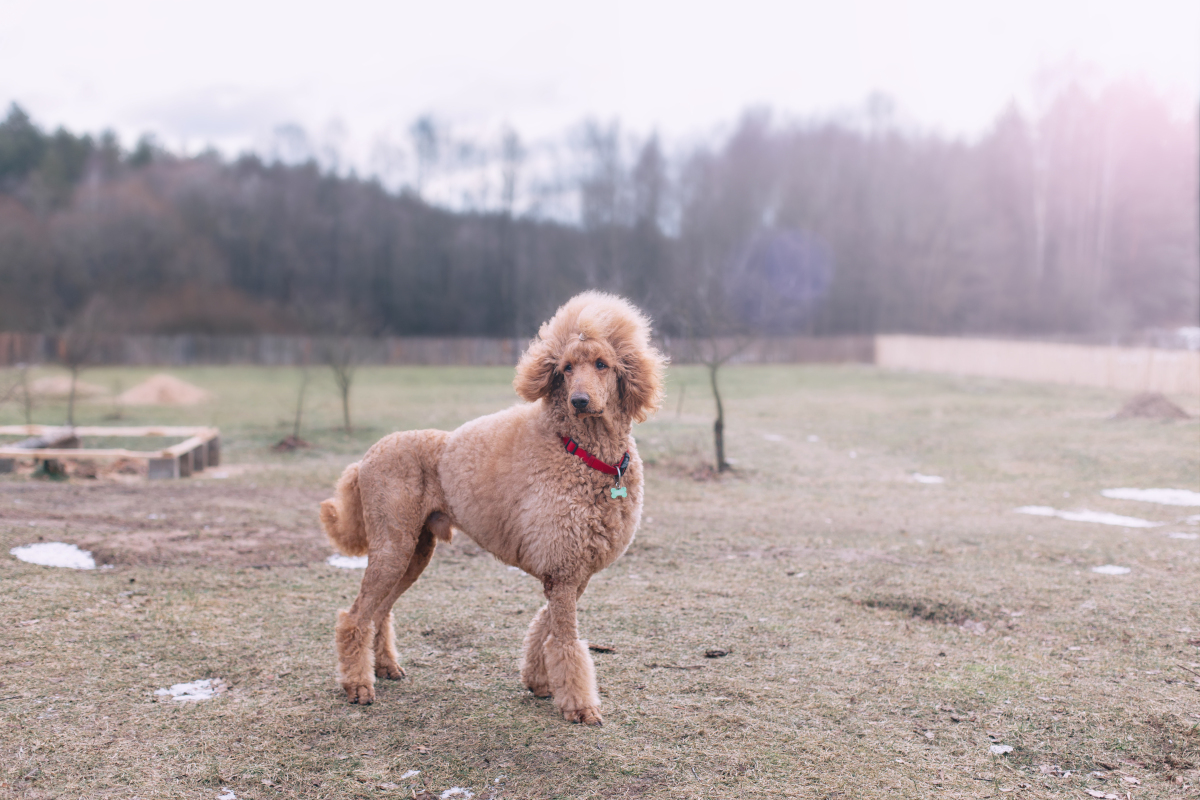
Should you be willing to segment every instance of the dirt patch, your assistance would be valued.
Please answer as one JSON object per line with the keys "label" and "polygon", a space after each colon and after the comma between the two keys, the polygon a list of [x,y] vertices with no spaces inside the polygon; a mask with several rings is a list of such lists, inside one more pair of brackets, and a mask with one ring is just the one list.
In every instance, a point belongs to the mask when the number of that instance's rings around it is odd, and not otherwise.
{"label": "dirt patch", "polygon": [[0,504],[0,525],[21,529],[26,542],[56,540],[72,543],[92,552],[98,565],[129,566],[211,565],[252,567],[295,566],[323,561],[330,549],[317,525],[315,510],[320,499],[317,492],[284,487],[253,487],[223,482],[149,482],[133,476],[130,483],[64,483],[28,482],[12,493],[18,503]]}
{"label": "dirt patch", "polygon": [[478,640],[478,633],[476,629],[467,625],[450,623],[436,628],[431,628],[421,631],[421,636],[443,649],[452,650],[470,647],[476,644]]}
{"label": "dirt patch", "polygon": [[271,447],[274,452],[292,452],[298,449],[313,447],[310,443],[294,435],[289,435]]}
{"label": "dirt patch", "polygon": [[[52,376],[36,379],[30,385],[30,391],[34,396],[64,398],[68,397],[71,391],[71,378],[67,376]],[[77,397],[97,396],[107,394],[107,390],[100,386],[82,381],[77,381],[75,385],[75,392]]]}
{"label": "dirt patch", "polygon": [[1114,419],[1145,418],[1167,420],[1181,420],[1190,418],[1187,412],[1160,393],[1147,392],[1136,395],[1111,417]]}
{"label": "dirt patch", "polygon": [[1146,720],[1147,726],[1152,733],[1153,745],[1150,751],[1154,760],[1167,770],[1182,770],[1195,769],[1200,763],[1200,725],[1189,725],[1171,713],[1151,717]]}
{"label": "dirt patch", "polygon": [[194,405],[213,399],[210,392],[168,374],[162,373],[153,376],[116,397],[118,403],[126,405],[155,405],[178,406]]}
{"label": "dirt patch", "polygon": [[116,531],[83,537],[78,540],[81,546],[91,550],[99,564],[148,566],[153,565],[206,564],[261,567],[301,565],[321,560],[327,553],[328,547],[314,530],[284,530],[272,526],[262,527],[190,529],[183,528]]}
{"label": "dirt patch", "polygon": [[900,595],[873,595],[855,602],[869,608],[893,610],[914,618],[937,623],[961,625],[970,620],[978,620],[983,616],[980,611],[961,603]]}

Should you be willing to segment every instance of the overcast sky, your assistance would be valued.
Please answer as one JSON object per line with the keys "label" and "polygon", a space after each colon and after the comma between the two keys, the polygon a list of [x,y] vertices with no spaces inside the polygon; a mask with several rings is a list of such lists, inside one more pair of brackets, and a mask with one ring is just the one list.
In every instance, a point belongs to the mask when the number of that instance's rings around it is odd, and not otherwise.
{"label": "overcast sky", "polygon": [[502,2],[307,2],[88,0],[0,0],[0,103],[19,102],[46,128],[62,124],[78,131],[117,130],[127,144],[147,130],[172,149],[196,150],[211,143],[229,152],[266,145],[277,125],[295,123],[361,160],[379,138],[403,139],[410,120],[429,111],[462,130],[495,130],[507,122],[528,138],[551,136],[588,115],[621,119],[630,131],[658,131],[671,140],[703,134],[732,121],[749,105],[769,105],[786,116],[828,115],[859,106],[872,91],[890,94],[910,123],[950,133],[977,134],[1011,98],[1028,103],[1039,71],[1086,64],[1101,78],[1140,76],[1174,99],[1180,109],[1194,109],[1200,94],[1200,3],[1196,0],[893,0],[685,2],[677,0],[583,3],[506,0]]}

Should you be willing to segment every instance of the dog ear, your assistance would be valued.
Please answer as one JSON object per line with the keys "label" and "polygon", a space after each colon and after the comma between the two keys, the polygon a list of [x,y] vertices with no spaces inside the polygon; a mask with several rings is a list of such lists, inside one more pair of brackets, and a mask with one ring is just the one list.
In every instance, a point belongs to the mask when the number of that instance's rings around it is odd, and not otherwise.
{"label": "dog ear", "polygon": [[528,402],[533,402],[550,394],[556,382],[560,377],[556,371],[558,359],[557,354],[549,341],[542,339],[534,339],[519,361],[513,385],[519,397]]}
{"label": "dog ear", "polygon": [[620,369],[618,376],[618,387],[622,410],[633,422],[640,423],[660,407],[663,397],[663,373],[666,363],[666,358],[654,348],[647,346],[622,354],[619,359]]}

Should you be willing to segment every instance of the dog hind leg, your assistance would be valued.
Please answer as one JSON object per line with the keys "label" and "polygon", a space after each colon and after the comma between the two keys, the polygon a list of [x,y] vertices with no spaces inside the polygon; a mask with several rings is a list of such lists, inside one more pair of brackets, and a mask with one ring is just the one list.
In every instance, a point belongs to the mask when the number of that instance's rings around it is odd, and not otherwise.
{"label": "dog hind leg", "polygon": [[395,644],[392,607],[396,601],[418,578],[430,561],[435,549],[436,541],[434,534],[427,525],[422,531],[403,576],[384,601],[375,619],[374,664],[374,672],[377,677],[395,680],[404,677],[405,673],[398,663],[398,655]]}
{"label": "dog hind leg", "polygon": [[[339,679],[351,703],[370,704],[375,698],[376,658],[380,648],[377,640],[381,625],[386,621],[415,550],[417,535],[398,535],[387,543],[393,546],[380,548],[370,554],[358,595],[350,609],[339,612],[336,633]],[[395,640],[389,623],[388,630],[382,632],[386,652],[388,639]],[[387,659],[394,665],[394,643]]]}

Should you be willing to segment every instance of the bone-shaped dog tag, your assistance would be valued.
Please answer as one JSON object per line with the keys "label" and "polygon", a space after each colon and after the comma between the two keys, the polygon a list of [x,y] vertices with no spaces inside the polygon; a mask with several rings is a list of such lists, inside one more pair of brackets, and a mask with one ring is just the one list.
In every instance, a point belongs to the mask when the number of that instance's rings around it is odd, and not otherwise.
{"label": "bone-shaped dog tag", "polygon": [[628,496],[627,487],[614,487],[610,488],[611,496],[612,499],[624,498]]}

